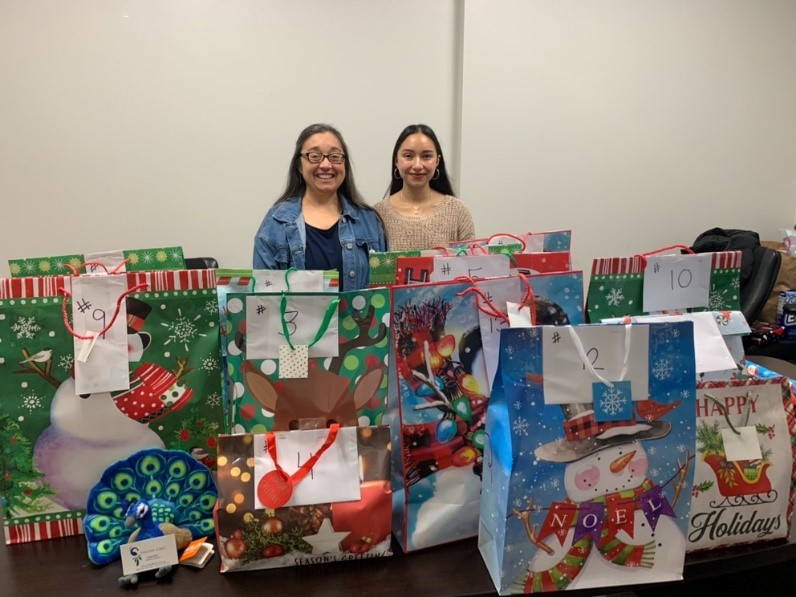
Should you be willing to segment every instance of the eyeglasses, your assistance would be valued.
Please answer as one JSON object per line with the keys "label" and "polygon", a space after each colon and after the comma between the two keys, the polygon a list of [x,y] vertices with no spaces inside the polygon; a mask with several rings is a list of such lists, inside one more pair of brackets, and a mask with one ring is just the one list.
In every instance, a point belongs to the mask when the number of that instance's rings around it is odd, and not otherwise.
{"label": "eyeglasses", "polygon": [[311,163],[321,163],[325,157],[332,164],[338,165],[344,163],[346,155],[342,153],[337,153],[323,154],[322,152],[314,151],[299,154]]}

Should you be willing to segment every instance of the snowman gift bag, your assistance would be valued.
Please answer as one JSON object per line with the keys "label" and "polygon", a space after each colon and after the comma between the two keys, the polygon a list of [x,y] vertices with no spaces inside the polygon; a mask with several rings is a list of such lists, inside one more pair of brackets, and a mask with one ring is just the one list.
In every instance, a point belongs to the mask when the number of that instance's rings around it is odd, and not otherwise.
{"label": "snowman gift bag", "polygon": [[693,474],[693,447],[695,443],[695,367],[693,325],[690,321],[652,324],[511,328],[501,332],[500,358],[487,417],[478,547],[499,594],[527,593],[682,580]]}
{"label": "snowman gift bag", "polygon": [[[181,449],[211,467],[215,461],[217,434],[224,432],[215,273],[211,270],[178,270],[99,276],[52,276],[2,279],[0,287],[0,441],[5,448],[0,458],[0,482],[6,543],[28,542],[81,533],[89,492],[109,466],[145,448]],[[105,339],[114,346],[103,347]]]}

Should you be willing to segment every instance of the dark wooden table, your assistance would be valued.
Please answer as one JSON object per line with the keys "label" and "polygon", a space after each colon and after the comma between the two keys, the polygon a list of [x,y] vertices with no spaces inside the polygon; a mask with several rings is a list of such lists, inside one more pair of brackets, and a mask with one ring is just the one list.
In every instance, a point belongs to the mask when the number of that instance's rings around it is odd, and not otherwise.
{"label": "dark wooden table", "polygon": [[[387,558],[248,572],[220,574],[217,554],[203,570],[179,565],[171,576],[161,581],[145,575],[135,588],[118,588],[116,578],[122,574],[119,562],[100,568],[93,566],[87,559],[84,536],[0,547],[0,595],[15,597],[61,595],[119,594],[132,590],[138,594],[207,596],[264,594],[275,595],[360,595],[385,596],[400,595],[410,597],[495,595],[494,588],[473,539],[405,555],[395,545],[395,555]],[[688,555],[684,574],[685,583],[606,588],[588,591],[568,591],[568,596],[627,593],[654,595],[656,590],[666,589],[665,595],[703,580],[793,561],[796,570],[796,545],[791,532],[791,539]]]}

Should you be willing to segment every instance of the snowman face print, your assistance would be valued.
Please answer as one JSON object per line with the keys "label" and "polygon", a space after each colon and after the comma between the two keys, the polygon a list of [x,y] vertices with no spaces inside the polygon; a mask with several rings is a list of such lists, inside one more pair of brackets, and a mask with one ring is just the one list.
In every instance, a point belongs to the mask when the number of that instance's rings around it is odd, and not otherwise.
{"label": "snowman face print", "polygon": [[649,466],[648,457],[640,441],[633,441],[597,451],[566,466],[564,474],[564,482],[568,497],[577,502],[583,502],[613,493],[637,488],[644,482]]}

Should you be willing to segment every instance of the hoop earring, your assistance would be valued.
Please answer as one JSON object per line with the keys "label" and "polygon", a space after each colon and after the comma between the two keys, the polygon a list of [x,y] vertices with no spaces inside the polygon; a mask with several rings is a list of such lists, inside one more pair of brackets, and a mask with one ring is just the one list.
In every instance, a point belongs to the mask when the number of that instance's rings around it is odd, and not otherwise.
{"label": "hoop earring", "polygon": [[395,167],[393,173],[393,177],[397,180],[401,178],[400,174],[397,168],[398,167]]}
{"label": "hoop earring", "polygon": [[440,176],[440,172],[439,168],[437,168],[433,177],[432,176],[432,180],[438,180]]}

